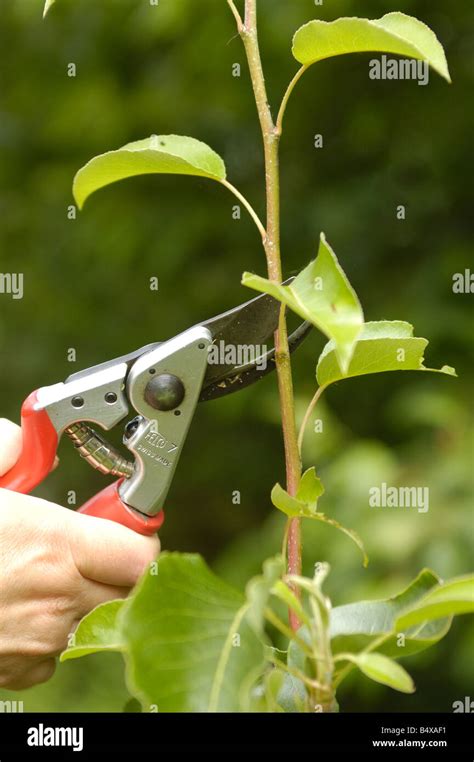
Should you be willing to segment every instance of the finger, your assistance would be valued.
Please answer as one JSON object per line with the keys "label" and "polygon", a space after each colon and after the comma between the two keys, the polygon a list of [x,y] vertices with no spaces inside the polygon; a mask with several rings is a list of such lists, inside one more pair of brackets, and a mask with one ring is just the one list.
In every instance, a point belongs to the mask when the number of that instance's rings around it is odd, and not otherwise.
{"label": "finger", "polygon": [[121,525],[109,520],[76,513],[70,513],[71,523],[71,531],[69,535],[69,542],[73,558],[77,568],[84,577],[109,585],[132,588],[149,565],[159,555],[160,545],[157,537],[145,537]]}
{"label": "finger", "polygon": [[59,617],[47,617],[42,620],[37,620],[35,631],[36,638],[34,642],[37,650],[42,652],[46,656],[59,656],[68,646],[73,645],[72,637],[81,621],[89,613],[100,605],[113,601],[121,602],[130,592],[129,588],[111,586],[89,580],[82,577],[80,587],[76,588],[73,605],[68,612]]}
{"label": "finger", "polygon": [[[130,591],[130,587],[121,587],[103,584],[87,578],[84,582],[83,587],[78,597],[76,613],[80,619],[101,604],[114,600],[126,598]],[[74,620],[71,631],[73,631],[77,625],[78,621]]]}
{"label": "finger", "polygon": [[9,690],[23,690],[47,681],[53,676],[56,668],[56,662],[54,658],[49,658],[36,664],[26,671],[14,676],[3,686]]}
{"label": "finger", "polygon": [[14,423],[4,418],[0,418],[0,475],[7,473],[16,463],[21,453],[22,447],[22,435],[21,428]]}

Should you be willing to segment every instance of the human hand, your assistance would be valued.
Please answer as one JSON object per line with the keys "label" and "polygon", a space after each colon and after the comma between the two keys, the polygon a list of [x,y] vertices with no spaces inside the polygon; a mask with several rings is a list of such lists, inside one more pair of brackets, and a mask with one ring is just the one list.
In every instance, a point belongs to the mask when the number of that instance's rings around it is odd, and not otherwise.
{"label": "human hand", "polygon": [[[80,619],[96,606],[111,599],[125,597],[160,551],[158,537],[145,537],[111,521],[77,513],[41,499],[0,489],[0,687],[16,690],[26,688],[49,679],[55,671],[55,658],[67,645],[69,634],[73,632]],[[21,449],[21,429],[6,419],[0,419],[0,475],[6,473],[18,459]]]}

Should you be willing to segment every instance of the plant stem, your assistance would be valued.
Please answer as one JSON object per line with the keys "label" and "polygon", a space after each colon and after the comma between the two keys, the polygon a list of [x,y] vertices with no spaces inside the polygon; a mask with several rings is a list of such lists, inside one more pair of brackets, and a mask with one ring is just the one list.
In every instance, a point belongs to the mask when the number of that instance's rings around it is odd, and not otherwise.
{"label": "plant stem", "polygon": [[[280,132],[274,124],[268,101],[259,47],[257,31],[257,0],[245,0],[245,13],[243,27],[239,26],[239,31],[245,48],[263,139],[265,167],[267,216],[266,225],[266,237],[264,243],[269,279],[278,283],[282,282],[282,274],[280,244],[280,188],[279,165],[279,144]],[[285,454],[287,491],[291,496],[296,493],[301,473],[301,464],[297,440],[297,432],[295,419],[292,375],[285,312],[283,307],[280,313],[279,327],[275,335],[275,357],[279,391]],[[291,519],[288,528],[288,570],[290,574],[301,574],[301,544],[300,519]],[[292,629],[296,631],[300,624],[295,614],[290,611],[289,616]]]}

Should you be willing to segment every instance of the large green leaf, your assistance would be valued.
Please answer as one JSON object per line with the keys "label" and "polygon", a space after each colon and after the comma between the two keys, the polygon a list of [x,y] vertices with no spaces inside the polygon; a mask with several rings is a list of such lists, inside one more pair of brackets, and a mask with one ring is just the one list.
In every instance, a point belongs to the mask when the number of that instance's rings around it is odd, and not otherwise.
{"label": "large green leaf", "polygon": [[249,272],[243,274],[242,283],[251,288],[271,295],[299,315],[313,324],[334,342],[337,358],[342,371],[346,372],[350,362],[355,343],[363,325],[363,313],[357,296],[340,266],[335,254],[326,241],[324,234],[321,234],[319,250],[316,259],[312,262],[288,285],[281,285]]}
{"label": "large green leaf", "polygon": [[425,61],[446,80],[451,81],[445,54],[442,46],[433,31],[418,19],[399,12],[385,14],[381,19],[372,20],[361,18],[340,18],[330,22],[313,20],[298,29],[294,36],[292,53],[301,64],[306,66],[324,59],[349,53],[372,52],[384,52]]}
{"label": "large green leaf", "polygon": [[77,172],[72,189],[76,201],[80,209],[91,194],[101,188],[123,179],[139,175],[161,173],[201,176],[219,181],[225,180],[226,171],[223,159],[206,144],[191,137],[172,135],[154,135],[149,138],[130,143],[117,150],[96,156]]}
{"label": "large green leaf", "polygon": [[[336,358],[336,347],[333,341],[328,342],[323,349],[318,362],[316,374],[319,386],[326,386],[342,379],[363,375],[389,371],[406,370],[434,370],[423,365],[425,347],[429,344],[426,339],[413,337],[413,326],[403,321],[379,321],[365,323],[356,343],[353,355],[346,373],[341,371]],[[448,366],[443,366],[438,372],[456,376],[454,369]]]}
{"label": "large green leaf", "polygon": [[214,575],[198,554],[163,553],[159,558],[156,574],[147,573],[127,601],[115,601],[96,608],[80,623],[75,640],[61,656],[61,660],[76,658],[96,651],[117,650],[125,654],[127,665],[127,677],[131,693],[140,699],[145,709],[153,705],[160,711],[240,711],[248,708],[253,684],[262,674],[265,664],[265,638],[263,634],[263,611],[267,604],[270,590],[282,569],[281,556],[266,562],[263,575],[248,583],[248,599]]}
{"label": "large green leaf", "polygon": [[351,655],[350,660],[368,677],[376,682],[386,685],[401,692],[408,693],[412,693],[415,689],[412,678],[399,664],[386,656],[379,653],[364,653],[356,655]]}
{"label": "large green leaf", "polygon": [[244,709],[251,685],[258,676],[264,664],[264,646],[252,627],[247,623],[245,616],[248,606],[243,595],[226,584],[213,574],[199,556],[175,553],[165,553],[159,558],[157,575],[146,575],[127,607],[122,624],[128,655],[128,679],[132,692],[139,697],[144,705],[156,705],[159,712],[194,711],[238,711]]}
{"label": "large green leaf", "polygon": [[362,541],[359,536],[354,530],[348,529],[335,520],[318,511],[317,507],[318,499],[325,492],[321,481],[316,475],[314,466],[303,473],[296,495],[292,496],[277,483],[272,489],[271,498],[273,505],[291,518],[297,517],[313,519],[330,525],[349,536],[362,551],[365,567],[368,560]]}
{"label": "large green leaf", "polygon": [[125,651],[126,646],[119,622],[119,615],[123,610],[126,600],[114,600],[98,606],[82,619],[76,630],[67,650],[61,654],[60,660],[64,661],[77,658],[100,651]]}
{"label": "large green leaf", "polygon": [[436,643],[449,631],[451,620],[443,613],[434,621],[427,623],[421,627],[400,626],[399,619],[402,612],[413,610],[429,591],[436,589],[440,579],[431,571],[425,568],[408,587],[399,594],[387,600],[363,601],[336,607],[330,613],[330,631],[333,653],[361,651],[376,640],[384,641],[376,648],[393,657],[406,656],[424,649]]}
{"label": "large green leaf", "polygon": [[417,602],[416,606],[399,616],[395,625],[398,630],[421,625],[449,616],[474,612],[474,576],[470,575],[450,580],[433,588]]}

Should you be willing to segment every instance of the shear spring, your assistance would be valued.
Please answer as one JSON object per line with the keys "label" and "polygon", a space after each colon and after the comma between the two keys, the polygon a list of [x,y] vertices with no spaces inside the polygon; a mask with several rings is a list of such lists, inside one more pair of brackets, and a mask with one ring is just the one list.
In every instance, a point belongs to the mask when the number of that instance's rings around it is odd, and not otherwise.
{"label": "shear spring", "polygon": [[90,427],[83,422],[79,422],[72,425],[64,431],[72,441],[82,458],[88,462],[92,467],[104,474],[128,478],[132,476],[134,472],[134,463],[125,459],[117,450],[102,437]]}

